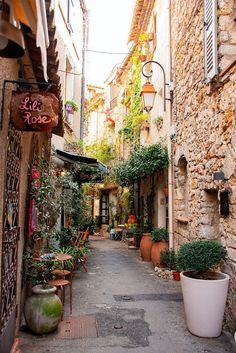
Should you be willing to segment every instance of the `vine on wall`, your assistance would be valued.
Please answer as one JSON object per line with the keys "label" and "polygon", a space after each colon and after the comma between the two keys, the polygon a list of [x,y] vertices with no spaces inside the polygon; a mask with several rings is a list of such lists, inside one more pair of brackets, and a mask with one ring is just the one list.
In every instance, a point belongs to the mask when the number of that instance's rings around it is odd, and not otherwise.
{"label": "vine on wall", "polygon": [[141,177],[154,174],[159,169],[167,167],[169,163],[167,148],[159,143],[146,147],[142,146],[132,152],[130,158],[126,161],[117,165],[114,169],[114,172],[117,183],[122,186],[127,186],[132,185],[134,181]]}
{"label": "vine on wall", "polygon": [[131,76],[132,84],[131,101],[129,109],[129,113],[126,116],[124,122],[124,128],[120,130],[120,134],[122,134],[125,140],[132,141],[134,142],[134,145],[138,145],[139,141],[140,131],[142,124],[145,120],[149,120],[149,114],[143,112],[142,100],[140,95],[141,91],[141,71],[142,65],[140,59],[140,50],[136,50],[136,51],[132,57],[132,63]]}

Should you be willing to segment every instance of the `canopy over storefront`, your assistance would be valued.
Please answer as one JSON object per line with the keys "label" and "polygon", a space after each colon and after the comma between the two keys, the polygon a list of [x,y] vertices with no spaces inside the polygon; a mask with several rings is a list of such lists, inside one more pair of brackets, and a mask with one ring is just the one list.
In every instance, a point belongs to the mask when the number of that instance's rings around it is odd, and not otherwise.
{"label": "canopy over storefront", "polygon": [[56,155],[54,155],[65,163],[65,164],[74,165],[78,164],[79,167],[75,173],[75,181],[79,182],[80,183],[99,183],[103,182],[104,178],[104,177],[107,173],[107,167],[101,162],[96,159],[83,156],[73,152],[69,152],[57,149],[56,150]]}

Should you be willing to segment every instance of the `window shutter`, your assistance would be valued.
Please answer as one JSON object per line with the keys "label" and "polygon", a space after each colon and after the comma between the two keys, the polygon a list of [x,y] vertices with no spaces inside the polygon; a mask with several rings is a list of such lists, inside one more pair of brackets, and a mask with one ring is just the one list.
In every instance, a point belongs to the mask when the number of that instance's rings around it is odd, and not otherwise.
{"label": "window shutter", "polygon": [[204,45],[205,67],[205,80],[208,84],[218,73],[217,47],[217,0],[204,0]]}

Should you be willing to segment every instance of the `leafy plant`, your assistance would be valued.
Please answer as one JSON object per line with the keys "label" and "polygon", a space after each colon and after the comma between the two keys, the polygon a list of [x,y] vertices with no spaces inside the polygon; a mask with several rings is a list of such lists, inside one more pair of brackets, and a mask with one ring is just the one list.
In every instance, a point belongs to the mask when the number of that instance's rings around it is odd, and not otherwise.
{"label": "leafy plant", "polygon": [[54,227],[56,223],[59,212],[60,204],[57,199],[56,193],[56,189],[57,177],[52,165],[50,165],[45,156],[46,152],[43,150],[42,156],[37,161],[34,166],[32,179],[31,184],[31,193],[33,200],[34,204],[34,208],[37,209],[37,224],[33,231],[33,238],[42,237],[46,238],[48,243],[54,231]]}
{"label": "leafy plant", "polygon": [[163,121],[163,117],[161,116],[157,116],[157,117],[153,119],[153,122],[158,126],[162,125]]}
{"label": "leafy plant", "polygon": [[137,179],[141,177],[155,173],[157,170],[168,166],[169,161],[166,147],[164,147],[159,143],[146,147],[142,146],[137,149],[133,152],[128,160],[124,162],[117,165],[114,170],[116,181],[119,185],[123,186],[127,186],[132,184]]}
{"label": "leafy plant", "polygon": [[204,274],[210,269],[219,265],[221,260],[225,259],[227,255],[227,252],[223,246],[219,243],[215,241],[211,240],[196,240],[182,245],[179,250],[177,255],[178,265],[182,270],[187,270],[195,272],[194,276],[198,278],[204,277]]}
{"label": "leafy plant", "polygon": [[48,286],[48,281],[54,278],[53,277],[52,271],[54,267],[54,263],[51,261],[41,261],[34,259],[32,255],[28,254],[24,256],[25,264],[25,269],[23,274],[27,282],[28,282],[33,286],[40,284],[42,284],[42,287],[45,288]]}
{"label": "leafy plant", "polygon": [[78,112],[79,108],[77,103],[73,100],[66,100],[65,104],[71,106],[73,110],[73,111]]}
{"label": "leafy plant", "polygon": [[89,157],[95,158],[102,162],[106,164],[110,162],[114,157],[114,154],[112,150],[111,149],[111,145],[108,141],[107,138],[102,138],[97,142],[85,147],[86,152]]}
{"label": "leafy plant", "polygon": [[169,239],[169,235],[167,229],[163,227],[159,228],[157,228],[152,230],[151,233],[153,243],[154,242],[158,242],[163,240],[164,241],[168,241]]}
{"label": "leafy plant", "polygon": [[173,249],[166,249],[168,250],[161,251],[160,257],[160,261],[161,265],[169,269],[170,270],[176,270],[178,269],[177,262],[177,255]]}

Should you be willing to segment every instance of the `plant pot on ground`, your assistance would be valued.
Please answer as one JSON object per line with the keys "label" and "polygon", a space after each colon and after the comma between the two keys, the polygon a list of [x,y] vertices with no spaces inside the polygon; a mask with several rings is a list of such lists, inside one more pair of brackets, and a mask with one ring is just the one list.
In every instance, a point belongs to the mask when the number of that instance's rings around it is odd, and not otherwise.
{"label": "plant pot on ground", "polygon": [[181,272],[181,284],[183,295],[186,320],[187,327],[190,332],[197,336],[210,338],[219,336],[221,333],[229,281],[229,275],[215,270],[216,266],[219,266],[220,262],[226,258],[227,253],[223,246],[217,242],[212,240],[196,240],[181,246],[177,255],[178,265],[184,272]]}
{"label": "plant pot on ground", "polygon": [[57,288],[53,286],[44,286],[40,284],[32,287],[33,295],[27,298],[24,308],[24,314],[27,326],[31,332],[38,334],[44,334],[49,333],[57,329],[60,321],[63,309],[62,303],[59,297],[55,293]]}
{"label": "plant pot on ground", "polygon": [[168,249],[168,231],[164,228],[157,228],[153,230],[152,229],[151,235],[153,244],[151,250],[151,260],[154,266],[159,266],[161,263],[161,252],[167,249]]}
{"label": "plant pot on ground", "polygon": [[177,255],[173,249],[167,249],[163,251],[161,251],[160,258],[161,266],[163,266],[167,268],[172,271],[173,279],[176,281],[180,281],[180,272],[177,265]]}
{"label": "plant pot on ground", "polygon": [[152,244],[151,233],[142,233],[142,235],[140,245],[140,254],[143,261],[150,262],[151,260],[151,252]]}

